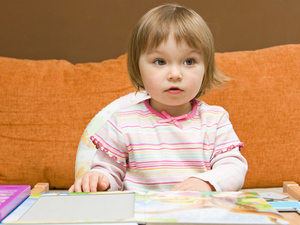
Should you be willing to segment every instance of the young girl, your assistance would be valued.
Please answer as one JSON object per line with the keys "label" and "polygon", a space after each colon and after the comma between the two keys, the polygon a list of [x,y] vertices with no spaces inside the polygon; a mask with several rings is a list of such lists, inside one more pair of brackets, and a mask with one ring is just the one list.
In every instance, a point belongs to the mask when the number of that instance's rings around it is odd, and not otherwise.
{"label": "young girl", "polygon": [[223,108],[215,106],[209,106],[205,102],[195,99],[204,94],[206,90],[223,83],[228,79],[217,70],[214,59],[214,48],[212,35],[207,25],[197,13],[190,9],[177,5],[169,4],[157,7],[151,10],[142,17],[133,31],[129,41],[128,56],[128,71],[132,82],[137,91],[146,91],[151,98],[129,107],[117,110],[91,139],[98,149],[94,158],[91,170],[76,181],[68,191],[73,192],[91,192],[107,190],[160,190],[183,191],[187,190],[202,191],[231,191],[238,190],[242,187],[247,169],[247,163],[245,159],[240,153],[240,149],[243,145],[239,140],[230,123],[228,114]]}

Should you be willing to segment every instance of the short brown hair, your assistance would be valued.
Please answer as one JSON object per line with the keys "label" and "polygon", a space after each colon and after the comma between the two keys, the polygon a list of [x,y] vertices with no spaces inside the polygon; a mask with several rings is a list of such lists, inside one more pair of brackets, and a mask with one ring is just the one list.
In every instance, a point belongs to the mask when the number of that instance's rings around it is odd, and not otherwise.
{"label": "short brown hair", "polygon": [[215,64],[214,53],[215,55],[213,36],[208,26],[201,16],[194,11],[188,8],[174,4],[166,4],[154,8],[149,11],[142,17],[133,30],[129,39],[128,48],[128,58],[127,63],[129,75],[132,83],[135,88],[138,91],[145,88],[140,74],[139,65],[139,59],[142,54],[159,46],[162,42],[167,40],[167,39],[172,31],[176,40],[179,43],[183,41],[191,47],[200,49],[204,56],[205,72],[201,87],[195,98],[205,94],[206,90],[219,85],[230,79],[219,71]]}

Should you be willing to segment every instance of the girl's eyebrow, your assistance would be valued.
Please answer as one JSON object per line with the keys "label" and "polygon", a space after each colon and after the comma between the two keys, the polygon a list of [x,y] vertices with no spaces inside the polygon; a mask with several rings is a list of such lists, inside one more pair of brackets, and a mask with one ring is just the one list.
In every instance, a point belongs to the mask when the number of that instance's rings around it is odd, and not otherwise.
{"label": "girl's eyebrow", "polygon": [[202,51],[197,49],[195,49],[190,52],[193,53],[202,54]]}
{"label": "girl's eyebrow", "polygon": [[[156,48],[157,49],[153,49],[145,52],[147,54],[155,54],[156,53],[161,54],[164,52],[162,51],[161,51]],[[188,54],[196,53],[197,54],[202,54],[202,51],[198,49],[192,49]]]}

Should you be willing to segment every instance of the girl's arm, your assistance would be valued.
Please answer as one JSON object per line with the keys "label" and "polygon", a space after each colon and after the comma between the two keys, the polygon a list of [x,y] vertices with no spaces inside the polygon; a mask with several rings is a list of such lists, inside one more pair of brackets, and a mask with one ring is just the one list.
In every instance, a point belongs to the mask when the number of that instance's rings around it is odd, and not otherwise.
{"label": "girl's arm", "polygon": [[239,153],[239,147],[232,150],[218,155],[211,161],[212,168],[209,172],[201,173],[196,176],[191,177],[174,186],[170,191],[237,191],[241,189],[243,185],[248,166],[246,161],[244,157]]}
{"label": "girl's arm", "polygon": [[[229,115],[223,108],[223,116],[214,118],[219,122],[215,134],[214,147],[214,151],[213,156],[210,163],[211,169],[207,172],[199,174],[195,177],[204,181],[213,186],[216,191],[236,191],[242,188],[248,167],[247,161],[240,152],[240,149],[243,145],[239,140],[235,132],[229,119]],[[236,147],[232,149],[233,146],[237,146]]]}
{"label": "girl's arm", "polygon": [[126,171],[126,167],[118,163],[107,154],[101,150],[97,150],[97,151],[93,159],[93,163],[90,171],[95,171],[99,172],[103,174],[108,178],[110,185],[107,190],[113,191],[122,190],[123,188],[122,182],[125,176]]}
{"label": "girl's arm", "polygon": [[217,155],[211,162],[211,170],[207,172],[199,174],[195,177],[202,180],[207,182],[214,187],[216,191],[237,191],[241,189],[244,183],[244,181],[248,167],[247,161],[241,154],[238,147],[230,151]]}
{"label": "girl's arm", "polygon": [[126,169],[125,167],[121,165],[111,158],[105,153],[98,149],[94,157],[92,166],[90,171],[84,174],[83,176],[76,180],[74,184],[69,188],[68,192],[92,192],[110,190],[122,190],[122,181],[125,175]]}

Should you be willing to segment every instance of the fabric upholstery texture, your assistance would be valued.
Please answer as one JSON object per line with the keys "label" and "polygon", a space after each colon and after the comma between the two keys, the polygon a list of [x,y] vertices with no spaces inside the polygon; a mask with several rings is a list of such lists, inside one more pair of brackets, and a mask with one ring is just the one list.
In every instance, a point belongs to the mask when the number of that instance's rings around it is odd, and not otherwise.
{"label": "fabric upholstery texture", "polygon": [[[66,189],[74,182],[76,149],[86,127],[94,116],[104,107],[119,97],[134,91],[127,74],[126,65],[126,54],[116,59],[112,59],[97,63],[86,63],[74,65],[64,60],[31,60],[0,57],[0,92],[1,96],[0,111],[0,184],[29,184],[33,186],[38,182],[49,182],[51,188]],[[253,51],[248,51],[225,53],[216,53],[216,62],[221,71],[233,79],[219,89],[215,88],[201,98],[209,104],[223,106],[229,113],[230,119],[238,136],[245,145],[241,152],[249,162],[249,169],[244,186],[245,188],[282,186],[282,182],[286,180],[293,180],[300,183],[300,152],[298,147],[300,140],[300,78],[300,45],[286,45]]]}

